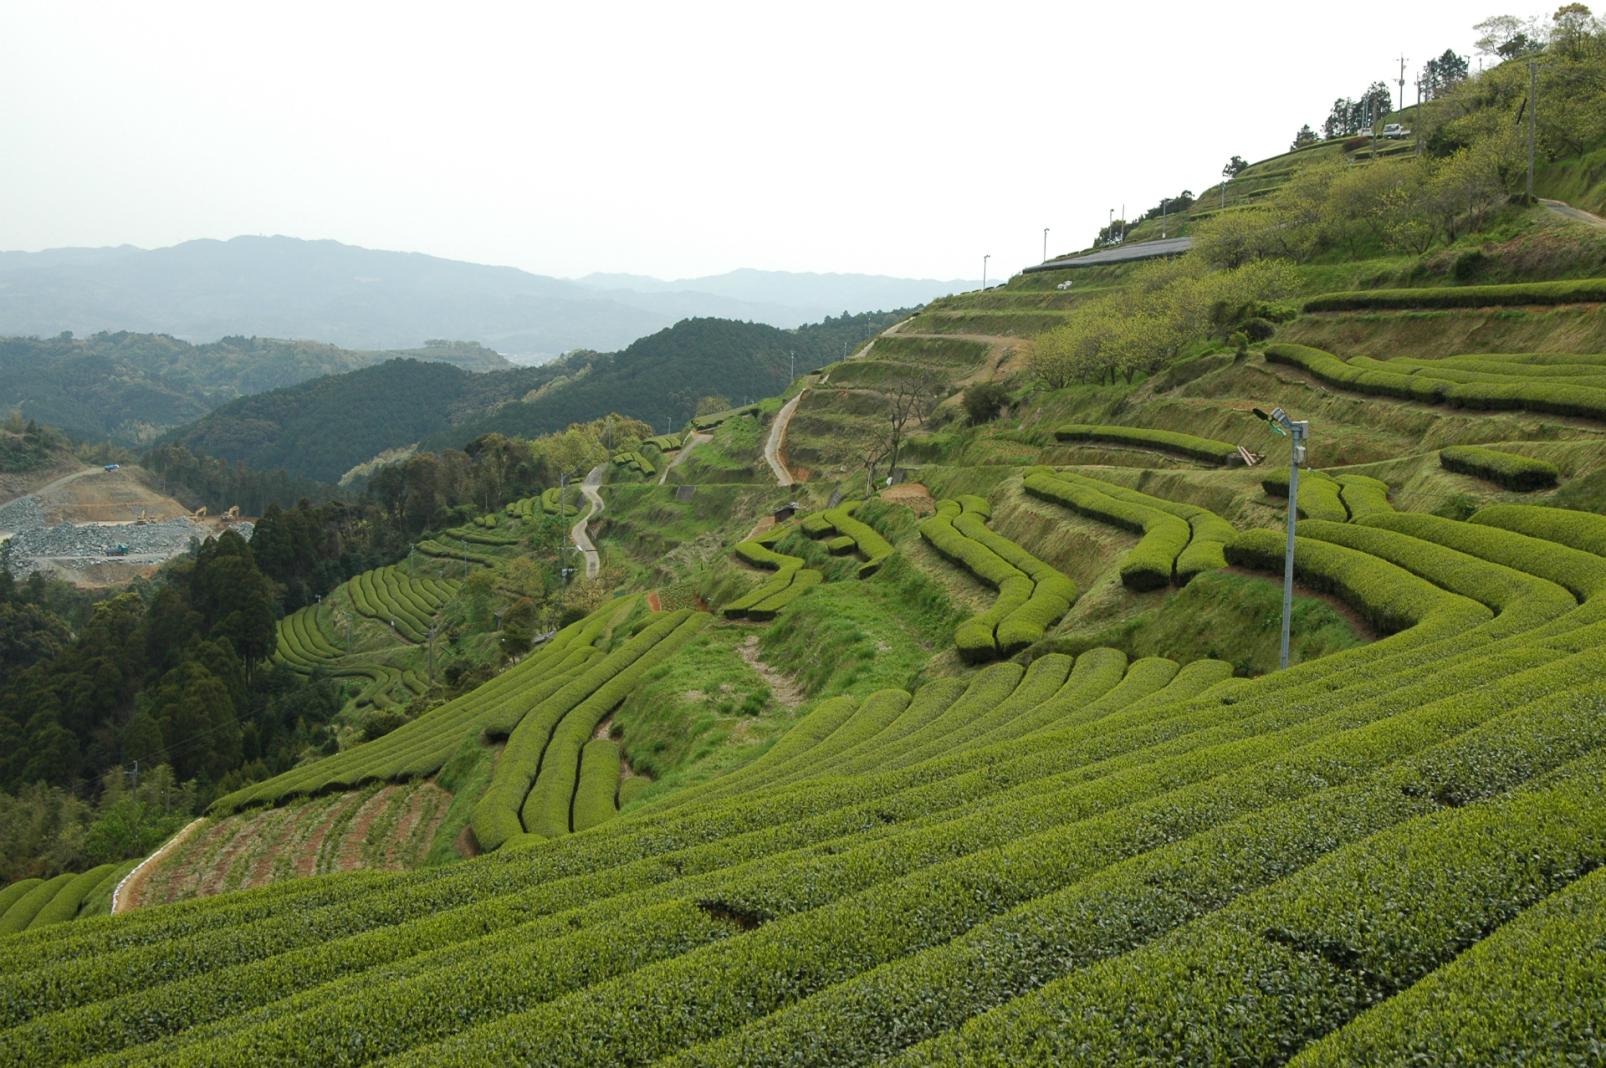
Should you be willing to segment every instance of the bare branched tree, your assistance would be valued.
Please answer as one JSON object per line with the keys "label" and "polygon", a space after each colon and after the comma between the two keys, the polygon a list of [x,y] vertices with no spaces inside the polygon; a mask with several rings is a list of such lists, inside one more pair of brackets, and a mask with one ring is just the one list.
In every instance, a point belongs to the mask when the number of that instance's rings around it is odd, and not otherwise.
{"label": "bare branched tree", "polygon": [[899,452],[910,423],[923,424],[928,421],[943,398],[945,383],[941,377],[927,369],[913,369],[888,385],[884,394],[888,404],[889,432],[888,436],[889,468],[896,470]]}

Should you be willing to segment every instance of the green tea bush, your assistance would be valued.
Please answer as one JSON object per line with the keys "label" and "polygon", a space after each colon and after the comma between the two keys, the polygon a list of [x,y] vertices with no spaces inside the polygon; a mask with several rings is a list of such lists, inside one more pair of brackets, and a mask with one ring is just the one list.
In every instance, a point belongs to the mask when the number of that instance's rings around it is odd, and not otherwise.
{"label": "green tea bush", "polygon": [[[1315,470],[1303,470],[1300,477],[1298,516],[1342,522],[1347,520],[1349,514],[1341,495],[1341,485],[1329,475]],[[1269,472],[1262,476],[1261,484],[1268,496],[1288,497],[1289,479],[1285,472]]]}
{"label": "green tea bush", "polygon": [[577,782],[573,799],[572,820],[573,831],[579,832],[607,821],[617,814],[616,800],[619,792],[621,771],[619,743],[607,738],[595,738],[585,744],[581,751]]}
{"label": "green tea bush", "polygon": [[1554,486],[1559,480],[1559,470],[1549,462],[1481,446],[1451,446],[1440,451],[1441,466],[1450,471],[1483,478],[1515,491],[1530,491]]}
{"label": "green tea bush", "polygon": [[1471,517],[1470,522],[1502,528],[1606,557],[1606,516],[1573,510],[1510,504],[1486,506]]}
{"label": "green tea bush", "polygon": [[1060,441],[1097,441],[1167,451],[1207,464],[1226,465],[1238,458],[1237,448],[1234,444],[1177,432],[1111,425],[1067,424],[1056,429],[1055,436]]}
{"label": "green tea bush", "polygon": [[1187,521],[1165,511],[1106,493],[1097,481],[1061,472],[1035,469],[1024,479],[1024,487],[1029,494],[1064,506],[1081,514],[1142,535],[1138,543],[1123,559],[1120,570],[1123,586],[1141,592],[1169,585],[1173,580],[1177,558],[1188,546],[1194,532]]}
{"label": "green tea bush", "polygon": [[1470,308],[1502,306],[1545,305],[1606,302],[1606,279],[1571,280],[1492,285],[1404,289],[1380,289],[1326,294],[1306,301],[1303,310],[1311,312],[1393,309]]}

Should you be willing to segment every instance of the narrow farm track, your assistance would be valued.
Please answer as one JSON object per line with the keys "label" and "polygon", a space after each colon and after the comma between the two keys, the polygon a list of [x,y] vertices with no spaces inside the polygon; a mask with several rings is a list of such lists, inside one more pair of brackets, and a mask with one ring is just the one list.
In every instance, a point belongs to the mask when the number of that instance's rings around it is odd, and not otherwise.
{"label": "narrow farm track", "polygon": [[598,491],[609,466],[604,462],[592,469],[581,483],[581,493],[592,506],[575,524],[571,531],[571,540],[583,556],[585,563],[585,576],[588,580],[596,578],[600,568],[599,554],[589,534],[589,525],[592,520],[601,515],[605,505]]}
{"label": "narrow farm track", "polygon": [[204,817],[193,820],[126,875],[113,892],[111,910],[113,914],[128,911],[138,906],[140,892],[154,867],[167,855],[181,845],[200,826],[207,821]]}
{"label": "narrow farm track", "polygon": [[1549,210],[1555,214],[1573,221],[1600,228],[1606,228],[1606,219],[1558,200],[1548,199],[1541,199],[1541,203]]}
{"label": "narrow farm track", "polygon": [[671,470],[681,464],[689,455],[694,447],[704,444],[712,440],[712,435],[699,432],[692,432],[686,439],[672,461],[665,465],[658,481],[659,486],[665,484]]}
{"label": "narrow farm track", "polygon": [[781,458],[784,446],[785,436],[792,417],[808,390],[801,391],[784,405],[778,412],[774,420],[764,448],[764,457],[775,476],[778,485],[785,487],[793,486],[795,480]]}

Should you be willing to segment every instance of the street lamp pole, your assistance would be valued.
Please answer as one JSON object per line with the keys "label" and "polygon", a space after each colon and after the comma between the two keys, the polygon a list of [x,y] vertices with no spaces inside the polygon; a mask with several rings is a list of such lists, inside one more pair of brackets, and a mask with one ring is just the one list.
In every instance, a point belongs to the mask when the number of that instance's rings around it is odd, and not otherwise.
{"label": "street lamp pole", "polygon": [[1290,652],[1291,612],[1299,472],[1307,459],[1308,420],[1291,420],[1281,407],[1275,407],[1269,415],[1256,407],[1255,414],[1266,419],[1274,433],[1291,437],[1291,445],[1285,551],[1279,666],[1283,669],[1288,668]]}
{"label": "street lamp pole", "polygon": [[990,254],[984,254],[983,261],[982,279],[981,288],[984,291],[987,287],[987,265],[990,258]]}
{"label": "street lamp pole", "polygon": [[1043,251],[1042,262],[1047,262],[1047,242],[1050,228],[1044,226],[1043,231]]}

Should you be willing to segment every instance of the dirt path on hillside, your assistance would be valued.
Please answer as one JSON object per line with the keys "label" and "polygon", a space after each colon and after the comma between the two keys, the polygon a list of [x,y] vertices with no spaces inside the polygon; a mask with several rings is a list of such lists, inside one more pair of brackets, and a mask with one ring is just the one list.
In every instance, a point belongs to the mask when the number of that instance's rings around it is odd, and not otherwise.
{"label": "dirt path on hillside", "polygon": [[1600,228],[1606,228],[1606,219],[1558,200],[1541,198],[1541,203],[1553,213],[1573,221]]}
{"label": "dirt path on hillside", "polygon": [[190,822],[123,878],[113,892],[110,912],[114,914],[128,911],[138,907],[140,896],[156,865],[167,855],[179,846],[207,820],[203,816]]}
{"label": "dirt path on hillside", "polygon": [[764,447],[764,458],[774,474],[779,486],[784,487],[792,486],[795,481],[781,458],[786,432],[794,413],[808,391],[806,387],[779,409]]}
{"label": "dirt path on hillside", "polygon": [[738,652],[751,669],[763,680],[777,701],[788,708],[797,708],[807,696],[792,678],[771,667],[761,659],[758,635],[750,635],[738,648]]}
{"label": "dirt path on hillside", "polygon": [[592,507],[576,522],[571,531],[571,539],[585,559],[585,577],[589,580],[596,578],[600,568],[599,554],[589,534],[589,523],[604,511],[604,503],[598,491],[607,470],[607,463],[598,465],[589,472],[581,484],[581,493]]}
{"label": "dirt path on hillside", "polygon": [[682,463],[696,446],[712,441],[712,435],[699,432],[694,432],[689,435],[672,461],[665,466],[658,481],[659,486],[665,484],[671,470]]}

